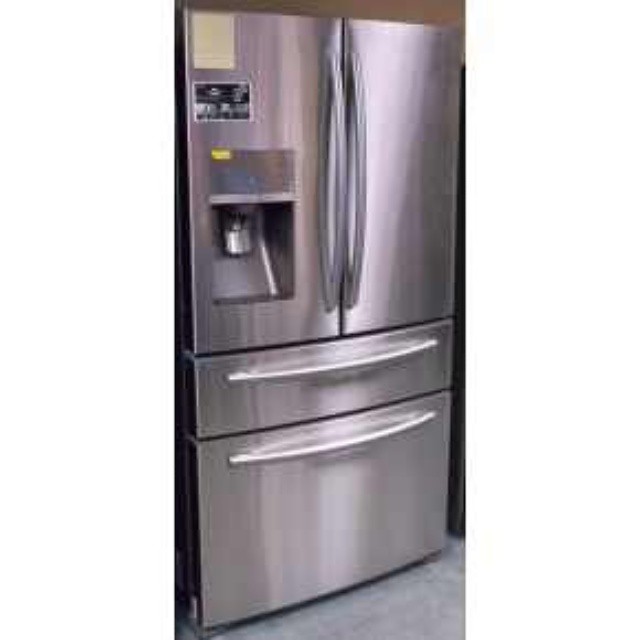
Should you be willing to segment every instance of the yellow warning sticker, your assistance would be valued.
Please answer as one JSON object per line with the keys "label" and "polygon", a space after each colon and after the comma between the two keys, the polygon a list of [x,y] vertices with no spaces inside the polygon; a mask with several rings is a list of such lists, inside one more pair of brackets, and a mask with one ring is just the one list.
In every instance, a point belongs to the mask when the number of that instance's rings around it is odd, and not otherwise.
{"label": "yellow warning sticker", "polygon": [[232,153],[230,149],[215,148],[211,150],[211,156],[214,161],[228,161],[232,159]]}

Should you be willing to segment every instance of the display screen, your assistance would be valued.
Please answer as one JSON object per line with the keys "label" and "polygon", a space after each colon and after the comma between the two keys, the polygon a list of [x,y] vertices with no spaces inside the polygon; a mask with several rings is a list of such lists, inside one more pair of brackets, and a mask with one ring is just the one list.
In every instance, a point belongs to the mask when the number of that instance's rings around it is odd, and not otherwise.
{"label": "display screen", "polygon": [[249,82],[227,83],[204,83],[198,82],[193,84],[194,90],[194,115],[196,122],[241,121],[251,121],[251,88]]}

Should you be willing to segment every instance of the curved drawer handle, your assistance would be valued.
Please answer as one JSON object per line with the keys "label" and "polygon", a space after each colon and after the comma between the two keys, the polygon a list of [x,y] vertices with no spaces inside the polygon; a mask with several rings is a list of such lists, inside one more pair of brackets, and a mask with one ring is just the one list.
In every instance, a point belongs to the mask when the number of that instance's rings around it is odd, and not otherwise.
{"label": "curved drawer handle", "polygon": [[231,383],[238,382],[254,382],[276,380],[281,380],[306,376],[311,376],[366,367],[405,358],[415,354],[429,350],[439,345],[438,339],[432,338],[427,340],[398,349],[374,355],[336,362],[305,366],[280,370],[258,370],[238,371],[226,375],[226,380]]}
{"label": "curved drawer handle", "polygon": [[317,445],[273,451],[266,453],[253,452],[233,454],[227,459],[230,466],[252,465],[296,459],[334,452],[382,440],[414,429],[434,419],[438,414],[434,411],[428,411],[414,418],[371,433]]}

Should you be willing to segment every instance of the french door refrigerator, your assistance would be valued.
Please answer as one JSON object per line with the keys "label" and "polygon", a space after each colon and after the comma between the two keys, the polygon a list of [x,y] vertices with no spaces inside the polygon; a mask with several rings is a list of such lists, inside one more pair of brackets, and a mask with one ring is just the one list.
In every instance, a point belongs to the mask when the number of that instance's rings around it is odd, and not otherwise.
{"label": "french door refrigerator", "polygon": [[455,172],[457,147],[460,37],[456,29],[395,23],[242,13],[226,14],[185,9],[179,17],[178,54],[178,427],[180,438],[179,513],[185,528],[179,555],[194,618],[203,629],[225,624],[336,591],[420,560],[439,550],[445,541],[453,298]]}

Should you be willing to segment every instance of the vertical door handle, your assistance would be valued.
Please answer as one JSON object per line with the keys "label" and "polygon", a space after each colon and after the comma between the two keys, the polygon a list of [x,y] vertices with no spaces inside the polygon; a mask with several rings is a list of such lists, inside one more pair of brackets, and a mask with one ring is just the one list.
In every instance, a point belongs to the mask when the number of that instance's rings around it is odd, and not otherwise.
{"label": "vertical door handle", "polygon": [[338,304],[343,258],[344,236],[346,232],[346,218],[344,214],[346,159],[346,137],[345,104],[340,58],[337,53],[327,51],[324,55],[324,90],[321,96],[321,111],[320,144],[321,149],[319,191],[319,225],[321,269],[325,303],[327,311],[333,311]]}
{"label": "vertical door handle", "polygon": [[346,279],[346,307],[352,308],[357,304],[360,291],[365,243],[365,236],[367,212],[367,180],[366,167],[367,153],[365,91],[361,64],[357,54],[352,50],[349,54],[349,78],[352,91],[349,128],[349,167],[348,226],[349,246],[347,250],[348,269]]}

